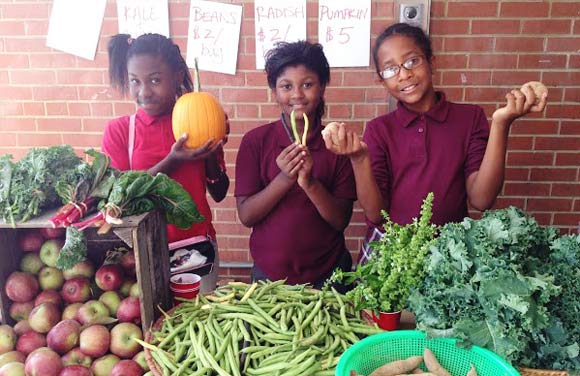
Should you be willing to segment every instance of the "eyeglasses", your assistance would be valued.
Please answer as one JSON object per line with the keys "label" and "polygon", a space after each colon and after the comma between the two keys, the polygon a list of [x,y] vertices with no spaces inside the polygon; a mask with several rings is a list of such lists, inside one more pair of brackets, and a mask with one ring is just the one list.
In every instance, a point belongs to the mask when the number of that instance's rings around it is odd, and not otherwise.
{"label": "eyeglasses", "polygon": [[393,65],[386,68],[380,73],[381,77],[385,80],[392,78],[399,74],[401,67],[407,70],[411,70],[422,65],[424,61],[424,56],[416,56],[408,59],[401,64],[397,65]]}

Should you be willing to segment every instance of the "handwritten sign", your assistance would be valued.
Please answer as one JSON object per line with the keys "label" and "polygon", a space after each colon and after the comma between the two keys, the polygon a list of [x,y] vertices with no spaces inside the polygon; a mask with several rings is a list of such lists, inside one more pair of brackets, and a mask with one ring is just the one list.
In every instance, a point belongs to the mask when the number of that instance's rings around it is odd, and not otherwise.
{"label": "handwritten sign", "polygon": [[319,41],[324,47],[325,54],[331,67],[348,67],[369,66],[370,51],[369,53],[370,37],[371,11],[371,0],[357,0],[356,2],[351,0],[319,0],[319,24],[318,35]]}
{"label": "handwritten sign", "polygon": [[146,33],[155,33],[170,37],[169,29],[168,0],[117,0],[117,6],[119,33],[129,34],[134,38]]}
{"label": "handwritten sign", "polygon": [[95,54],[107,0],[88,0],[84,1],[72,0],[54,0],[52,8],[47,36],[47,46],[53,48],[90,60],[94,60]]}
{"label": "handwritten sign", "polygon": [[256,52],[256,69],[263,69],[265,61],[264,57],[268,51],[278,42],[283,41],[292,42],[290,41],[306,40],[306,0],[288,0],[283,2],[279,0],[255,0],[255,30]]}
{"label": "handwritten sign", "polygon": [[194,67],[194,59],[198,58],[198,65],[200,69],[210,71],[235,75],[241,23],[242,6],[198,0],[191,0],[187,50],[187,57],[186,61],[189,67]]}

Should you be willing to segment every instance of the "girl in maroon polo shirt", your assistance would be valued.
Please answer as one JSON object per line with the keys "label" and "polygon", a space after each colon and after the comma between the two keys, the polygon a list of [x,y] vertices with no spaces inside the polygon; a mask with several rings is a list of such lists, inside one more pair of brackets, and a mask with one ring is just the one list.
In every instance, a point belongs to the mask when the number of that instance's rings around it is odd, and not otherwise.
{"label": "girl in maroon polo shirt", "polygon": [[[254,260],[253,279],[287,280],[291,284],[310,283],[319,289],[337,266],[350,271],[352,261],[345,245],[344,231],[350,220],[353,202],[356,196],[352,168],[347,157],[337,155],[325,149],[321,134],[321,119],[324,112],[324,91],[330,79],[330,69],[321,45],[302,41],[293,43],[281,43],[267,54],[265,67],[268,83],[281,110],[281,119],[249,131],[243,138],[237,156],[235,193],[240,221],[247,227],[251,227],[250,250]],[[310,125],[304,146],[295,141],[290,125],[290,115],[293,110],[296,116],[298,132],[301,136],[304,130],[303,114],[307,115]]]}
{"label": "girl in maroon polo shirt", "polygon": [[446,100],[444,93],[436,91],[433,86],[432,78],[435,59],[433,55],[430,39],[421,28],[400,23],[387,27],[377,39],[373,51],[373,58],[377,73],[390,95],[398,100],[397,110],[372,120],[368,123],[361,142],[355,132],[340,124],[333,125],[324,135],[327,148],[339,154],[350,156],[355,174],[359,201],[365,213],[369,227],[368,237],[382,222],[381,209],[387,210],[391,219],[398,224],[408,224],[419,214],[421,203],[429,192],[434,192],[433,214],[432,221],[437,224],[460,221],[468,215],[467,201],[476,209],[483,211],[492,206],[503,184],[507,140],[510,126],[514,120],[530,112],[542,112],[546,104],[547,94],[538,99],[530,86],[506,94],[506,106],[493,112],[491,128],[482,109],[476,105],[452,103]]}
{"label": "girl in maroon polo shirt", "polygon": [[170,246],[193,246],[215,263],[212,273],[202,279],[201,292],[208,292],[215,288],[218,272],[218,260],[214,228],[211,221],[211,212],[206,197],[206,188],[216,202],[221,201],[225,196],[230,183],[226,173],[222,146],[225,140],[210,140],[197,149],[189,149],[184,144],[187,134],[176,141],[173,134],[171,121],[172,111],[177,98],[183,94],[192,91],[192,81],[188,68],[179,48],[171,39],[159,34],[146,34],[134,39],[125,34],[118,34],[111,39],[108,46],[109,60],[109,73],[111,85],[124,93],[128,93],[138,106],[136,114],[124,116],[113,120],[106,127],[102,142],[102,151],[111,157],[111,165],[121,170],[146,170],[153,175],[162,171],[178,182],[189,192],[205,220],[184,230],[171,225],[167,227]]}

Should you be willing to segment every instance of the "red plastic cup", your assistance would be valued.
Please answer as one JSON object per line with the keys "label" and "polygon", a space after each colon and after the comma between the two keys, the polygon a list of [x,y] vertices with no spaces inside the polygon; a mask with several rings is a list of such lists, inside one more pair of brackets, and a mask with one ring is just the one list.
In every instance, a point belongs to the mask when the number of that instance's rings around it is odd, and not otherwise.
{"label": "red plastic cup", "polygon": [[[177,274],[170,277],[170,288],[173,293],[174,298],[190,299],[194,299],[198,294],[200,289],[201,279],[199,275],[192,273],[180,273],[182,274]],[[176,305],[182,302],[180,300],[174,299],[174,304]]]}
{"label": "red plastic cup", "polygon": [[397,312],[380,312],[378,318],[373,311],[372,313],[372,317],[374,321],[381,329],[389,331],[396,330],[399,328],[400,321],[401,317],[401,311]]}

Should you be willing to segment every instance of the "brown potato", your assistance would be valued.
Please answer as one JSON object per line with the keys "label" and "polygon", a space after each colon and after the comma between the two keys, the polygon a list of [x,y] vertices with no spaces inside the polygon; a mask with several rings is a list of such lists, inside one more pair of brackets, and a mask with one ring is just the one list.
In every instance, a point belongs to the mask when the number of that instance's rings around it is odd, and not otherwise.
{"label": "brown potato", "polygon": [[542,82],[536,81],[531,81],[522,85],[522,90],[524,86],[528,86],[533,90],[536,96],[536,99],[534,104],[538,104],[543,95],[548,93],[548,89],[547,88]]}

